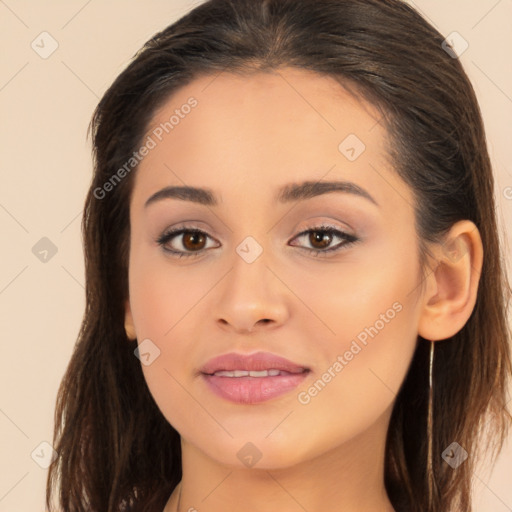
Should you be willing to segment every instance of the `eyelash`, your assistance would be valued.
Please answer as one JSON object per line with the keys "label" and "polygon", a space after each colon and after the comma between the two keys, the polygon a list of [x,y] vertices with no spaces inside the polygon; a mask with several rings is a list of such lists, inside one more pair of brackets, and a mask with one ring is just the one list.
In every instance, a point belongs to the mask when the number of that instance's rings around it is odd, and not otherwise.
{"label": "eyelash", "polygon": [[[321,257],[326,253],[336,253],[359,241],[359,238],[327,225],[321,225],[303,231],[293,238],[299,238],[312,232],[321,233],[337,236],[345,241],[345,243],[341,243],[334,247],[323,250],[319,249],[313,249],[305,247],[300,247],[317,257]],[[202,249],[198,251],[194,251],[189,253],[166,248],[165,245],[175,237],[187,233],[200,234],[210,236],[203,231],[196,228],[180,226],[166,231],[159,236],[156,241],[166,253],[170,253],[174,257],[180,258],[185,257],[196,257],[202,254],[207,249]]]}

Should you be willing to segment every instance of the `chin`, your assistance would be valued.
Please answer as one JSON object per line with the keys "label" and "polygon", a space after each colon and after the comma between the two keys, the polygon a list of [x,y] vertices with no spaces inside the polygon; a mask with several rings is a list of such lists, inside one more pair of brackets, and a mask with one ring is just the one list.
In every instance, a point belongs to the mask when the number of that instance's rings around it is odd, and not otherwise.
{"label": "chin", "polygon": [[210,444],[206,449],[202,449],[208,456],[220,463],[232,469],[263,470],[272,470],[285,469],[303,462],[313,455],[304,452],[304,446],[300,446],[300,450],[297,449],[297,444],[288,439],[287,442],[254,437],[247,435],[243,439],[238,438],[230,439],[228,443],[220,443],[215,448]]}

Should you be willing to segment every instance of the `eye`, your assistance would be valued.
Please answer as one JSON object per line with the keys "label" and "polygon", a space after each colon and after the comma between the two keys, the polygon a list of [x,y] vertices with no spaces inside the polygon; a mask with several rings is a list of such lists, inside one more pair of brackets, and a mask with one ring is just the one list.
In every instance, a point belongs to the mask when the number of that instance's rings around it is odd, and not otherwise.
{"label": "eye", "polygon": [[[212,238],[205,232],[197,228],[181,226],[165,231],[156,241],[162,248],[165,252],[169,253],[178,258],[185,257],[193,257],[198,256],[204,252],[208,247],[205,246],[208,238]],[[344,232],[331,226],[322,225],[305,230],[292,239],[299,239],[307,236],[307,241],[313,247],[300,247],[316,256],[320,256],[326,253],[335,253],[350,245],[359,241],[359,238]],[[330,248],[332,241],[337,238],[342,241]],[[180,247],[172,246],[175,238],[178,238]]]}
{"label": "eye", "polygon": [[[168,252],[177,257],[193,257],[202,253],[205,249],[204,245],[207,238],[210,238],[208,234],[196,228],[177,227],[173,229],[165,231],[156,241],[162,247],[164,251]],[[184,249],[169,248],[167,245],[181,234],[180,244]],[[191,254],[187,254],[187,250],[191,252]]]}
{"label": "eye", "polygon": [[[356,237],[331,226],[322,225],[305,230],[294,238],[295,239],[307,236],[306,241],[312,245],[312,248],[306,247],[302,248],[312,253],[316,256],[321,256],[326,253],[332,253],[337,252],[360,240]],[[332,241],[336,238],[342,240],[337,245],[330,247]]]}

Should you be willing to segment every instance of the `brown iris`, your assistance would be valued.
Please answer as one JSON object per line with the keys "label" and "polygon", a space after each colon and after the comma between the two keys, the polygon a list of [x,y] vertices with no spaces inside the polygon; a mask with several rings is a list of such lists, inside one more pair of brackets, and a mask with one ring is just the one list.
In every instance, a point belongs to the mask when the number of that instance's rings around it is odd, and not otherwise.
{"label": "brown iris", "polygon": [[183,244],[186,249],[191,250],[199,250],[204,247],[197,247],[196,244],[205,242],[206,238],[203,233],[195,232],[190,232],[183,234]]}
{"label": "brown iris", "polygon": [[[311,231],[309,235],[309,240],[313,247],[320,249],[327,247],[332,240],[332,235],[324,231]],[[323,245],[314,245],[319,243]]]}

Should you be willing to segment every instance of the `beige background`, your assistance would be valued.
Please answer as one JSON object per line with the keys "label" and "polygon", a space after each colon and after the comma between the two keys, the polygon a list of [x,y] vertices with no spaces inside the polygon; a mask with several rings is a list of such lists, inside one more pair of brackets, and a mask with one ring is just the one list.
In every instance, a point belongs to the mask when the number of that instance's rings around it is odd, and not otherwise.
{"label": "beige background", "polygon": [[[46,470],[37,465],[50,457],[50,447],[40,443],[52,441],[54,403],[58,386],[71,354],[84,310],[84,272],[80,228],[81,212],[91,174],[90,144],[86,139],[86,130],[93,110],[102,94],[136,51],[148,38],[199,3],[185,0],[120,1],[68,0],[40,2],[24,0],[0,0],[0,46],[3,50],[0,72],[1,152],[0,227],[2,234],[0,278],[0,298],[2,349],[0,375],[0,512],[43,511]],[[509,275],[512,264],[510,253],[512,230],[512,145],[510,140],[512,116],[512,78],[510,60],[512,45],[512,0],[416,0],[408,3],[415,4],[445,36],[457,30],[470,45],[461,59],[475,87],[484,117],[495,170],[499,220],[506,246]],[[512,444],[510,440],[493,473],[480,469],[475,476],[476,512],[512,512]],[[31,249],[45,236],[58,248],[56,254],[43,263]],[[49,36],[37,37],[46,30],[58,44],[58,49],[45,60],[31,47],[32,41],[40,53],[52,49]]]}

